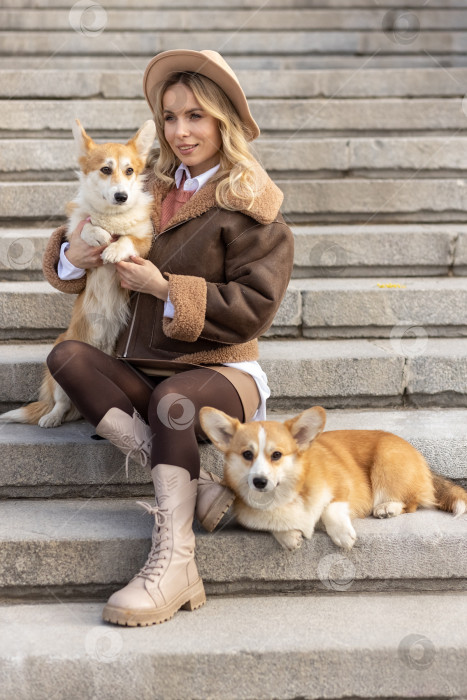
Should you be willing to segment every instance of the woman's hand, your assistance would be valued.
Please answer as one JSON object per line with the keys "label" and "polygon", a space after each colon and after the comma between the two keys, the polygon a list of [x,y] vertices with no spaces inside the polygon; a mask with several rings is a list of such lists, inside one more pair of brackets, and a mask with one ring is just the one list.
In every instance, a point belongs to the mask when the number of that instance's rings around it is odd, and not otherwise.
{"label": "woman's hand", "polygon": [[115,263],[115,267],[120,277],[122,287],[128,289],[153,295],[165,301],[167,300],[169,285],[168,281],[164,278],[158,268],[153,263],[138,256],[130,256],[131,262],[123,262]]}
{"label": "woman's hand", "polygon": [[68,259],[75,267],[83,269],[91,269],[103,265],[101,255],[106,246],[89,246],[81,237],[81,231],[87,220],[82,220],[72,233],[69,240],[71,246],[66,250],[65,255]]}

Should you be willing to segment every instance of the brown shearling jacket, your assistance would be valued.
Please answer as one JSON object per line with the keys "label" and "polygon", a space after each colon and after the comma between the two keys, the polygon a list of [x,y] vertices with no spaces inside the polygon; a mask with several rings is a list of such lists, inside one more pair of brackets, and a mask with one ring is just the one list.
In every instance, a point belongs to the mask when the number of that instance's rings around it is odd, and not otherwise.
{"label": "brown shearling jacket", "polygon": [[[161,204],[170,188],[151,173],[147,175],[146,187],[154,194],[155,203],[153,211],[154,239],[148,257],[169,281],[169,296],[175,310],[174,319],[163,316],[164,302],[150,294],[132,293],[130,322],[117,341],[116,355],[130,361],[138,359],[172,361],[197,364],[215,364],[258,359],[258,337],[270,327],[288,286],[293,264],[293,235],[279,211],[284,195],[258,164],[256,180],[257,195],[250,211],[242,210],[240,202],[230,202],[239,209],[232,211],[218,207],[215,198],[216,182],[209,181],[181,207],[164,229],[160,231]],[[78,293],[85,288],[86,278],[64,282],[57,277],[57,265],[66,227],[62,225],[52,235],[43,258],[44,274],[50,283],[63,292]]]}

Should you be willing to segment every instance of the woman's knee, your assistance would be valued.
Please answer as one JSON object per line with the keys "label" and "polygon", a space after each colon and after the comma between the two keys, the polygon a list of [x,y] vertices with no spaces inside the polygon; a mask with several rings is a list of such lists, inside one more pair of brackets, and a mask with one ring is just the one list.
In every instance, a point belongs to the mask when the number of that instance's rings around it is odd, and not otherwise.
{"label": "woman's knee", "polygon": [[186,386],[180,380],[180,375],[175,375],[159,383],[154,389],[151,396],[148,408],[148,415],[150,423],[154,423],[159,422],[167,428],[178,430],[185,430],[197,425],[197,409],[194,402],[190,397]]}
{"label": "woman's knee", "polygon": [[86,348],[91,347],[80,341],[70,340],[66,340],[55,345],[46,360],[50,372],[54,376],[63,370],[74,368],[77,361],[86,354]]}

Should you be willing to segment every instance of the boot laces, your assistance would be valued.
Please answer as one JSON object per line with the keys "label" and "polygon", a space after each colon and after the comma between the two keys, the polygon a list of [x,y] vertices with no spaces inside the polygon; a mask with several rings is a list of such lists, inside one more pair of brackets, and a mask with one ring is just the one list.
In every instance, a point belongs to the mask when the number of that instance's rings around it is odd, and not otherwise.
{"label": "boot laces", "polygon": [[[151,438],[148,440],[142,440],[138,443],[135,433],[135,429],[133,427],[133,435],[128,437],[128,440],[130,449],[126,456],[125,463],[125,468],[126,478],[129,479],[129,463],[132,458],[139,456],[141,466],[146,467],[151,448]],[[142,424],[146,425],[145,422],[136,409],[134,409],[133,420],[133,425],[138,419]],[[130,446],[136,442],[134,447]]]}
{"label": "boot laces", "polygon": [[143,441],[134,447],[127,453],[125,461],[125,470],[127,480],[129,477],[129,464],[131,459],[139,455],[140,459],[140,463],[142,467],[146,467],[148,460],[148,454],[150,443],[146,441]]}
{"label": "boot laces", "polygon": [[167,528],[163,529],[167,519],[167,512],[158,507],[157,505],[153,506],[146,502],[142,502],[138,501],[137,504],[144,508],[149,514],[155,516],[155,527],[157,526],[156,532],[153,536],[152,546],[146,562],[140,571],[134,578],[141,577],[154,581],[155,577],[160,575],[164,566],[162,562],[165,558],[160,556],[161,552],[170,548],[162,545],[169,539]]}

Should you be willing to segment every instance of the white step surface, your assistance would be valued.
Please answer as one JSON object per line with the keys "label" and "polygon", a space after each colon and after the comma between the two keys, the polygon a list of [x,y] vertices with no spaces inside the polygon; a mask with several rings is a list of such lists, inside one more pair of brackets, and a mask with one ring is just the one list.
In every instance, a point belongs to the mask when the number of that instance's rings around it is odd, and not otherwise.
{"label": "white step surface", "polygon": [[102,603],[56,603],[52,605],[20,605],[1,607],[0,668],[4,698],[19,700],[64,700],[70,697],[78,699],[125,700],[130,697],[161,700],[197,699],[240,700],[255,698],[357,698],[436,697],[461,699],[467,697],[466,626],[460,623],[467,615],[467,600],[464,594],[410,595],[345,595],[336,593],[328,597],[269,597],[209,599],[205,606],[193,612],[181,611],[169,622],[154,627],[133,629],[116,627],[101,622]]}
{"label": "white step surface", "polygon": [[[388,282],[373,278],[294,279],[290,283],[267,336],[323,338],[347,338],[392,337],[403,332],[406,337],[412,332],[422,333],[426,336],[443,337],[467,336],[467,279],[463,277],[393,278]],[[60,293],[46,282],[0,281],[0,338],[31,339],[38,337],[55,339],[58,330],[68,327],[75,296]]]}
{"label": "white step surface", "polygon": [[[449,67],[448,73],[434,63],[431,68],[374,68],[372,62],[362,71],[344,69],[288,70],[254,69],[255,57],[245,57],[245,67],[235,70],[247,98],[296,97],[306,98],[335,97],[345,98],[354,97],[464,97],[467,87],[467,69],[460,67]],[[100,67],[105,59],[90,56],[88,70],[72,69],[67,70],[65,65],[58,71],[49,66],[54,64],[53,58],[44,66],[34,72],[6,67],[0,71],[0,96],[17,99],[30,98],[114,98],[142,98],[142,74],[133,64],[122,64],[118,72]],[[252,69],[247,69],[247,61],[252,61]]]}
{"label": "white step surface", "polygon": [[[465,590],[467,578],[467,515],[458,517],[436,510],[421,510],[389,519],[364,518],[352,520],[358,538],[352,550],[347,552],[336,546],[325,531],[317,531],[294,552],[286,552],[270,533],[242,529],[228,513],[223,524],[213,534],[197,530],[196,558],[200,574],[212,590],[219,593],[274,590],[284,592],[296,590],[324,592],[333,586],[346,590]],[[0,499],[0,598],[27,597],[36,594],[50,598],[49,587],[65,596],[101,590],[109,591],[128,581],[143,565],[150,548],[154,519],[131,499],[101,499],[98,492],[86,499]],[[146,501],[154,503],[149,495]]]}
{"label": "white step surface", "polygon": [[[381,274],[381,282],[392,281],[387,275],[403,275],[419,276],[447,274],[450,270],[455,274],[467,274],[467,225],[454,222],[450,224],[382,224],[350,225],[345,223],[338,225],[291,225],[294,236],[294,263],[293,278],[316,277],[370,277]],[[0,229],[0,274],[4,280],[24,280],[42,278],[41,258],[53,226],[45,228],[11,228],[6,226]]]}
{"label": "white step surface", "polygon": [[[118,495],[122,496],[151,493],[150,480],[147,470],[134,461],[126,479],[123,455],[107,441],[90,439],[95,429],[83,421],[77,421],[52,429],[45,429],[35,426],[16,424],[0,424],[0,497],[81,497]],[[351,429],[384,430],[400,435],[422,452],[433,470],[467,488],[467,409],[346,410],[327,410],[326,430]],[[223,475],[223,457],[212,445],[200,444],[201,463],[205,469]],[[296,410],[286,414],[268,413],[268,420],[285,420],[300,411]]]}

